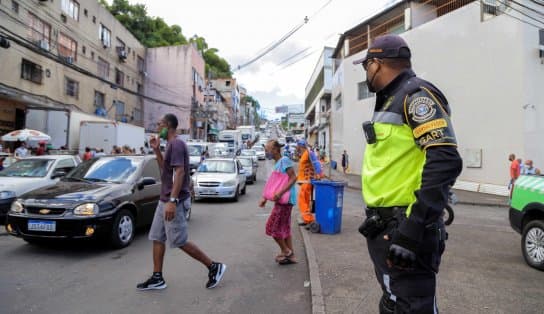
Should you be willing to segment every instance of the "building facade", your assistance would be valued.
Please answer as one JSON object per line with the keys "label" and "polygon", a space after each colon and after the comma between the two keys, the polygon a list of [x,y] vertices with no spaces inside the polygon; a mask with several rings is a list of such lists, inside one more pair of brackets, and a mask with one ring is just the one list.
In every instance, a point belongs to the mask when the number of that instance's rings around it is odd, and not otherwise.
{"label": "building facade", "polygon": [[[26,127],[26,114],[32,109],[40,109],[52,114],[44,114],[43,130],[47,133],[63,134],[54,128],[65,128],[66,139],[56,139],[57,145],[68,143],[68,126],[71,112],[77,111],[138,125],[143,125],[143,104],[142,97],[144,82],[145,58],[145,48],[121,23],[96,1],[78,2],[74,0],[41,1],[17,0],[18,1],[0,1],[0,35],[9,41],[10,47],[6,49],[0,48],[0,60],[2,72],[0,79],[0,134]],[[54,118],[54,123],[46,120]]]}
{"label": "building facade", "polygon": [[376,97],[366,89],[365,74],[361,65],[353,65],[353,61],[364,56],[369,43],[377,36],[388,33],[400,34],[408,43],[412,51],[412,65],[415,72],[421,77],[432,82],[444,92],[452,109],[452,119],[456,132],[460,152],[464,161],[464,169],[457,183],[458,187],[476,191],[500,194],[507,194],[506,185],[509,179],[507,156],[512,152],[524,159],[533,159],[537,168],[544,168],[544,145],[539,141],[544,135],[544,125],[538,122],[544,118],[544,90],[540,87],[544,79],[544,32],[526,16],[538,17],[536,12],[544,12],[544,7],[535,1],[504,2],[455,0],[451,1],[400,1],[345,33],[340,39],[334,53],[335,61],[332,93],[333,159],[340,160],[343,149],[349,152],[353,172],[360,173],[365,144],[361,124],[371,118]]}
{"label": "building facade", "polygon": [[152,132],[156,130],[156,124],[163,114],[174,113],[178,118],[179,123],[178,127],[184,134],[190,134],[193,139],[204,139],[205,133],[206,117],[204,113],[205,61],[193,44],[152,48],[147,48],[145,93],[144,108],[145,128]]}
{"label": "building facade", "polygon": [[305,112],[307,137],[310,144],[316,144],[322,149],[329,152],[329,116],[331,105],[332,79],[333,63],[331,58],[335,48],[325,47],[320,56],[305,90]]}
{"label": "building facade", "polygon": [[237,82],[235,78],[219,78],[210,80],[211,86],[213,88],[219,92],[225,100],[225,104],[227,108],[229,121],[226,129],[235,129],[238,125],[238,118],[240,110],[240,94]]}

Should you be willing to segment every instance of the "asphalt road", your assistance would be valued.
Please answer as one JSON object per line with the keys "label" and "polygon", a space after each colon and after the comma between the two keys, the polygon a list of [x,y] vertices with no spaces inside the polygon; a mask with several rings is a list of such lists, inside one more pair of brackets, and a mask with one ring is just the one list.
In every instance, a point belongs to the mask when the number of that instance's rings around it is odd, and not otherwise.
{"label": "asphalt road", "polygon": [[260,162],[257,184],[247,186],[247,195],[241,196],[238,203],[222,201],[203,201],[193,204],[193,212],[189,227],[189,237],[215,260],[226,263],[228,268],[223,281],[216,289],[208,290],[204,287],[207,280],[207,269],[177,249],[168,250],[165,259],[164,275],[168,285],[167,290],[141,292],[136,290],[135,285],[149,276],[152,268],[151,243],[147,239],[147,230],[140,231],[130,247],[116,251],[104,248],[98,244],[81,243],[41,246],[30,245],[22,240],[6,235],[2,225],[0,233],[0,313],[232,313],[311,313],[310,288],[305,286],[305,281],[309,281],[307,265],[298,228],[293,226],[295,249],[299,261],[297,265],[280,266],[275,263],[274,256],[279,252],[273,240],[264,234],[264,226],[271,208],[269,203],[264,211],[256,206],[263,186],[265,175],[271,166],[271,162]]}

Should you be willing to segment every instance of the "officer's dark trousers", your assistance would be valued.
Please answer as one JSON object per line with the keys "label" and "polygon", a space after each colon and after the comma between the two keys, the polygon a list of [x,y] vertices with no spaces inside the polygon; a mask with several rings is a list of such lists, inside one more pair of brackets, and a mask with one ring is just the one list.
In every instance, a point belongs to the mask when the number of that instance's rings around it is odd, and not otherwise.
{"label": "officer's dark trousers", "polygon": [[435,294],[436,288],[436,274],[438,271],[441,256],[445,247],[445,233],[443,224],[433,226],[426,229],[424,236],[418,255],[418,260],[413,270],[400,270],[396,268],[389,268],[386,263],[386,258],[390,242],[383,239],[385,234],[391,234],[397,224],[396,221],[391,221],[385,230],[374,239],[367,239],[369,253],[375,267],[375,273],[383,291],[383,296],[380,302],[380,314],[391,313],[415,313],[419,314],[438,313]]}

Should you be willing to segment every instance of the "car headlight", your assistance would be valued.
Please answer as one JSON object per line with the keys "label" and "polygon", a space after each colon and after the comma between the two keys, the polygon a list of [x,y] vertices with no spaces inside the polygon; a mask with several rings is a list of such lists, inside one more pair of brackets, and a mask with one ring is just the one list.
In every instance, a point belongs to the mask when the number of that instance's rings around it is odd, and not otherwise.
{"label": "car headlight", "polygon": [[10,211],[17,213],[22,213],[24,209],[24,206],[18,201],[14,201],[11,205]]}
{"label": "car headlight", "polygon": [[99,210],[98,205],[93,203],[87,203],[77,206],[73,211],[74,215],[83,216],[92,216],[97,214]]}
{"label": "car headlight", "polygon": [[6,199],[15,198],[16,196],[15,192],[11,191],[1,191],[0,194],[0,199]]}
{"label": "car headlight", "polygon": [[231,180],[225,181],[223,184],[223,186],[227,187],[231,187],[236,185],[237,183],[235,179],[233,179]]}

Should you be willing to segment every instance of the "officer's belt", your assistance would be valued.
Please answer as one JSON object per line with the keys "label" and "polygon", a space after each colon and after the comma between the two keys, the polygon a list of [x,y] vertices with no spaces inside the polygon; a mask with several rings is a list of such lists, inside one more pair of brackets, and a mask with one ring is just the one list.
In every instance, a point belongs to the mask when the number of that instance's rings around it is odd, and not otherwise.
{"label": "officer's belt", "polygon": [[381,219],[385,220],[389,220],[393,218],[400,212],[404,212],[408,208],[406,207],[399,206],[395,206],[393,207],[367,207],[367,216],[369,217],[377,213],[380,217]]}

